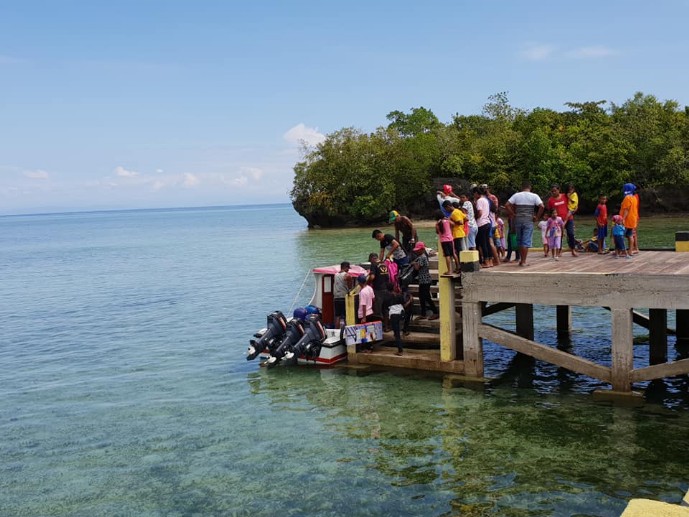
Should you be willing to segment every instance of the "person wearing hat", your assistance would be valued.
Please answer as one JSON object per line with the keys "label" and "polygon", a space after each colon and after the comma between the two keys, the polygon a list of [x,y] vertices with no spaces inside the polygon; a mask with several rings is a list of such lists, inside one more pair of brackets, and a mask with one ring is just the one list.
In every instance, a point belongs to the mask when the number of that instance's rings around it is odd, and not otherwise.
{"label": "person wearing hat", "polygon": [[442,212],[445,217],[449,217],[450,214],[443,208],[443,204],[446,200],[452,203],[459,202],[459,197],[454,193],[451,185],[445,183],[442,190],[437,191],[437,200],[439,205]]}
{"label": "person wearing hat", "polygon": [[400,232],[402,235],[402,241],[401,239],[402,246],[407,253],[411,252],[415,244],[418,240],[418,235],[413,223],[410,218],[405,216],[394,210],[389,213],[389,223],[393,223],[395,228],[395,239],[400,242]]}
{"label": "person wearing hat", "polygon": [[418,241],[413,250],[415,257],[412,263],[417,272],[417,280],[419,287],[419,298],[421,313],[417,319],[426,319],[427,315],[427,309],[431,310],[433,314],[428,319],[438,319],[438,311],[431,297],[431,291],[432,277],[430,273],[428,255],[426,252],[426,247],[424,242]]}
{"label": "person wearing hat", "polygon": [[638,223],[638,198],[635,194],[636,186],[631,183],[626,183],[623,187],[624,198],[621,205],[619,214],[622,218],[625,229],[625,235],[628,241],[628,252],[634,252],[632,251],[639,248],[636,241],[636,230]]}

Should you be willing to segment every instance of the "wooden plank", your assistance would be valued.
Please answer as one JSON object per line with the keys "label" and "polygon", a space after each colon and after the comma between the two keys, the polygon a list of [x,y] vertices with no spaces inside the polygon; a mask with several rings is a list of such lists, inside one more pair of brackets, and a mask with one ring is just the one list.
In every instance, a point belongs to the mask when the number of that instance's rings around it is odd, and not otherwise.
{"label": "wooden plank", "polygon": [[689,359],[683,359],[675,362],[653,365],[631,371],[630,378],[632,382],[638,382],[680,375],[689,374]]}
{"label": "wooden plank", "polygon": [[466,375],[476,377],[483,377],[484,373],[483,352],[482,342],[478,332],[482,317],[480,303],[474,303],[462,302],[462,309],[463,314],[462,325],[463,354],[465,371]]}
{"label": "wooden plank", "polygon": [[478,330],[479,336],[516,351],[524,354],[606,382],[611,382],[611,369],[588,360],[536,342],[523,338],[505,330],[486,324],[481,324]]}
{"label": "wooden plank", "polygon": [[631,383],[630,374],[633,368],[633,330],[632,313],[631,309],[612,309],[612,316],[612,383],[614,391],[625,392],[631,392]]}

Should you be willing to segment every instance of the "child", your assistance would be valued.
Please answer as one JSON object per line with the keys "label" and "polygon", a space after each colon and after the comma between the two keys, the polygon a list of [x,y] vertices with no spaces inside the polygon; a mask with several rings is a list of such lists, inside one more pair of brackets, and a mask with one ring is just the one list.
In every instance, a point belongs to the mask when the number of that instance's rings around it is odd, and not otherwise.
{"label": "child", "polygon": [[591,238],[582,243],[583,251],[592,253],[596,253],[599,251],[598,240],[598,228],[593,228],[593,232]]}
{"label": "child", "polygon": [[494,232],[494,241],[499,257],[501,261],[505,259],[505,243],[504,222],[501,217],[496,217],[496,224]]}
{"label": "child", "polygon": [[548,246],[551,251],[552,257],[555,260],[559,260],[561,240],[565,224],[562,218],[558,216],[557,210],[553,210],[550,217],[547,221],[546,230],[547,228],[547,240]]}
{"label": "child", "polygon": [[615,251],[614,258],[618,258],[621,256],[626,256],[627,260],[631,258],[630,251],[626,248],[625,239],[626,230],[624,225],[622,216],[618,215],[614,215],[612,219],[613,223],[612,233],[615,246]]}
{"label": "child", "polygon": [[439,237],[443,255],[445,258],[447,268],[446,273],[451,274],[454,270],[452,266],[453,260],[456,265],[456,269],[459,270],[459,261],[456,255],[454,247],[454,241],[452,233],[450,220],[441,213],[436,214],[439,218],[435,225],[436,231]]}
{"label": "child", "polygon": [[605,254],[605,239],[607,236],[607,219],[608,215],[606,202],[608,198],[604,195],[599,195],[599,202],[594,213],[596,217],[597,238],[598,248],[598,254]]}
{"label": "child", "polygon": [[547,259],[549,251],[549,247],[547,237],[547,226],[549,218],[548,214],[544,213],[541,221],[537,225],[541,232],[542,241],[543,245],[544,255]]}
{"label": "child", "polygon": [[505,262],[509,262],[511,260],[512,252],[515,252],[515,261],[520,261],[520,252],[519,252],[516,228],[514,224],[514,218],[509,216],[508,221],[507,251]]}

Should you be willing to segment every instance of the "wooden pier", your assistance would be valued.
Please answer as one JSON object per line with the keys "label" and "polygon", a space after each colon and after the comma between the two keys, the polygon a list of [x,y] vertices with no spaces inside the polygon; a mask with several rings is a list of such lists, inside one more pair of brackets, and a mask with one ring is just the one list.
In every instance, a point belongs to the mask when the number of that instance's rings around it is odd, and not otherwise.
{"label": "wooden pier", "polygon": [[[681,253],[645,251],[629,259],[623,258],[615,259],[611,255],[583,254],[577,257],[563,255],[558,261],[532,253],[528,267],[509,264],[464,275],[462,298],[463,326],[463,356],[466,376],[483,376],[483,339],[533,357],[612,384],[612,393],[632,394],[632,383],[689,373],[689,359],[667,363],[667,310],[677,310],[677,335],[679,339],[689,338],[686,326],[689,321],[689,254]],[[558,334],[568,334],[571,328],[571,306],[601,307],[610,310],[612,365],[608,367],[534,341],[533,304],[555,306]],[[650,332],[651,364],[635,370],[633,363],[633,337],[634,309],[649,309],[648,326]],[[516,333],[483,323],[483,311],[487,303],[514,305],[516,309]],[[643,317],[637,313],[637,321],[643,322]]]}
{"label": "wooden pier", "polygon": [[[679,341],[689,340],[689,253],[658,251],[644,251],[630,259],[623,258],[615,259],[612,255],[580,254],[577,258],[565,253],[557,262],[535,251],[529,255],[529,266],[521,267],[516,263],[506,263],[496,267],[455,275],[444,274],[442,260],[439,266],[438,285],[440,314],[438,339],[440,350],[408,351],[400,358],[382,348],[372,354],[361,354],[350,348],[349,354],[350,362],[449,372],[478,380],[484,377],[484,339],[518,352],[609,383],[612,389],[604,392],[610,395],[633,395],[633,383],[689,373],[689,358],[667,363],[667,334],[676,333]],[[609,311],[611,334],[611,366],[602,365],[549,345],[534,341],[533,305],[556,307],[555,316],[559,336],[571,333],[571,306],[597,307]],[[650,360],[647,366],[633,368],[633,327],[635,323],[650,329]],[[515,307],[515,332],[484,323],[484,316]],[[676,310],[676,329],[668,329],[667,310]],[[647,317],[637,309],[648,309]]]}

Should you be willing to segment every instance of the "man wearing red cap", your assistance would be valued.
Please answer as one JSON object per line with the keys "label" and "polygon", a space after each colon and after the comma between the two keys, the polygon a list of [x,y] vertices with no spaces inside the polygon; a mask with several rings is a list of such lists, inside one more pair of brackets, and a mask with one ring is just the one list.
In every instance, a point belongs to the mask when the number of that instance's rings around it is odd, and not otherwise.
{"label": "man wearing red cap", "polygon": [[454,204],[460,202],[459,197],[454,193],[451,185],[445,184],[442,191],[437,191],[437,198],[440,208],[443,213],[444,217],[449,217],[450,213],[443,208],[443,204],[445,201],[449,201]]}

